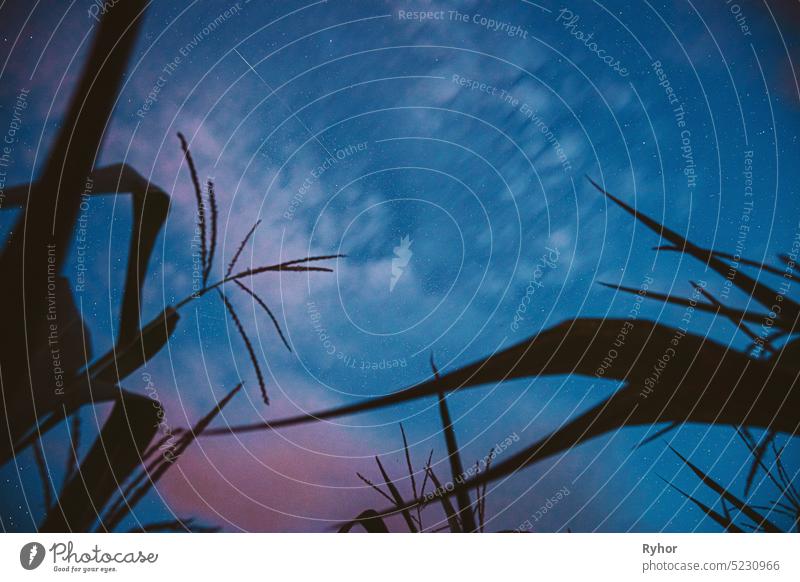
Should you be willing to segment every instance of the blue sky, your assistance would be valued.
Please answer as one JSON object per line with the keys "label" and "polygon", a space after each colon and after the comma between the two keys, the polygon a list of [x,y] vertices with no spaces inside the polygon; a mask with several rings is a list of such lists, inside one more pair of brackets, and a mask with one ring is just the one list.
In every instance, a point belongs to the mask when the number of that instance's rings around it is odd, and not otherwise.
{"label": "blue sky", "polygon": [[[660,291],[690,296],[690,279],[703,279],[718,296],[723,280],[676,253],[654,252],[658,237],[606,202],[586,181],[585,175],[698,244],[732,252],[738,239],[748,259],[770,259],[789,248],[798,230],[798,90],[787,55],[798,58],[796,32],[777,28],[770,13],[758,2],[742,1],[740,20],[726,3],[656,2],[535,3],[527,2],[242,2],[151,3],[108,133],[100,164],[126,162],[170,193],[174,204],[146,282],[146,318],[191,292],[193,195],[175,132],[187,135],[202,179],[214,177],[220,203],[220,258],[214,270],[217,279],[243,236],[258,218],[263,221],[241,261],[256,265],[313,254],[346,253],[333,273],[262,275],[254,286],[277,314],[294,352],[285,351],[266,317],[244,296],[232,294],[268,373],[269,409],[262,402],[242,344],[219,302],[209,297],[184,312],[174,342],[147,366],[175,427],[194,421],[241,378],[247,389],[226,409],[224,421],[237,424],[322,408],[392,391],[426,378],[430,354],[448,371],[574,316],[625,316],[634,299],[597,285],[602,281],[639,287],[648,275]],[[357,479],[356,470],[379,479],[371,455],[381,454],[394,476],[405,475],[398,422],[403,421],[418,467],[433,449],[437,472],[448,473],[435,401],[424,402],[280,433],[202,440],[139,508],[137,519],[149,522],[174,512],[233,530],[322,531],[383,501]],[[515,529],[563,486],[571,493],[535,525],[542,531],[714,530],[714,526],[663,484],[658,474],[691,488],[696,485],[661,441],[633,451],[645,430],[626,429],[539,464],[490,489],[490,529]],[[3,73],[0,131],[4,131],[19,90],[31,89],[7,184],[31,181],[41,167],[87,53],[90,1],[0,7]],[[495,443],[516,434],[521,448],[613,392],[615,384],[570,377],[507,382],[449,398],[465,461],[481,459]],[[96,354],[110,347],[124,272],[130,222],[129,202],[123,196],[94,199],[90,208],[93,285],[80,294]],[[725,482],[739,484],[746,455],[733,430],[688,426],[669,436],[673,445]],[[42,506],[31,458],[3,468],[5,529],[28,529]],[[727,321],[696,315],[691,329],[741,349],[747,344]],[[641,316],[676,325],[684,310],[653,303],[644,304]],[[55,431],[45,440],[56,483],[63,465],[63,432]],[[411,240],[411,256],[391,289],[393,257],[404,236]],[[540,282],[517,326],[511,326],[531,280]],[[125,387],[143,392],[141,373],[132,375]],[[773,5],[777,22],[786,22],[792,9]],[[744,241],[738,238],[744,212],[752,217]],[[744,307],[748,300],[732,291],[727,303]],[[542,269],[541,256],[554,250],[558,260]],[[753,197],[744,194],[751,161]],[[433,15],[423,22],[407,16],[419,10]],[[13,223],[8,212],[1,221],[4,235]],[[93,412],[85,412],[85,425],[97,423]]]}

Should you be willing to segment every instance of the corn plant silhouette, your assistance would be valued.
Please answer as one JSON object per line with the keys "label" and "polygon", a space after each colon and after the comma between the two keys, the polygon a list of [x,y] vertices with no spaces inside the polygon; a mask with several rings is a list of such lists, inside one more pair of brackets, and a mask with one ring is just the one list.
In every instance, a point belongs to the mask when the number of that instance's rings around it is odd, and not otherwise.
{"label": "corn plant silhouette", "polygon": [[[420,383],[388,395],[310,414],[216,430],[207,427],[242,387],[235,387],[192,427],[176,432],[169,459],[162,455],[165,439],[156,442],[157,410],[147,396],[122,388],[123,381],[166,347],[179,322],[181,308],[213,291],[222,301],[250,355],[263,401],[268,402],[264,380],[251,343],[225,289],[228,283],[251,298],[268,314],[285,346],[289,347],[271,310],[247,283],[255,275],[270,272],[328,272],[332,269],[308,264],[340,255],[312,256],[235,272],[236,261],[255,228],[245,237],[221,280],[210,282],[216,250],[217,192],[212,182],[203,193],[185,137],[180,139],[194,189],[202,241],[203,289],[168,307],[148,323],[141,322],[142,289],[153,248],[170,208],[169,196],[126,165],[94,167],[145,9],[146,0],[128,0],[104,14],[62,127],[37,182],[7,191],[5,208],[20,208],[21,214],[0,254],[0,308],[4,325],[4,349],[0,351],[1,421],[0,464],[32,445],[36,458],[43,458],[40,439],[45,432],[72,417],[72,439],[65,484],[54,499],[52,480],[44,469],[47,509],[40,527],[42,531],[114,530],[197,437],[276,429],[403,404],[421,398],[438,398],[453,475],[462,464],[446,404],[448,394],[517,378],[574,374],[591,377],[627,322],[619,319],[574,318],[465,367],[439,375],[438,370]],[[762,313],[726,307],[708,293],[694,308],[729,318],[752,341],[749,350],[737,351],[687,331],[674,346],[677,328],[651,321],[636,321],[605,376],[622,384],[609,399],[581,414],[541,440],[447,491],[440,497],[451,531],[480,530],[468,492],[599,436],[625,427],[667,424],[668,430],[688,422],[761,429],[790,436],[797,435],[800,392],[794,381],[800,369],[797,334],[800,305],[788,296],[784,287],[774,289],[738,270],[731,283],[769,311]],[[62,275],[83,194],[92,195],[130,193],[134,217],[117,337],[109,352],[94,358],[89,334],[68,280]],[[730,255],[698,246],[591,182],[597,190],[668,243],[657,248],[686,254],[726,277]],[[81,429],[74,411],[101,402],[113,402],[113,410],[88,453],[79,462],[76,451]],[[426,502],[418,490],[410,501],[393,493],[389,477],[379,465],[392,505],[388,510],[363,512],[358,522],[378,531],[387,512],[401,512],[410,528],[422,529],[411,510]],[[641,397],[653,365],[669,348],[675,353],[653,392]],[[793,258],[782,256],[783,268],[743,260],[740,264],[793,278],[796,270]],[[194,527],[190,520],[142,525],[142,531]],[[685,306],[687,299],[651,294],[652,298]],[[57,344],[61,373],[54,373],[52,344]],[[428,465],[425,474],[438,491],[443,487]],[[767,523],[748,514],[758,528]],[[760,334],[747,326],[761,323]]]}
{"label": "corn plant silhouette", "polygon": [[[627,330],[625,343],[603,377],[622,383],[611,397],[574,418],[552,433],[448,492],[455,497],[473,488],[508,476],[543,459],[568,450],[594,438],[625,427],[668,424],[667,430],[689,422],[723,426],[760,428],[795,436],[799,425],[800,391],[795,380],[800,367],[795,355],[800,345],[796,338],[800,305],[783,293],[739,271],[731,283],[771,311],[762,313],[723,307],[708,293],[708,302],[697,301],[695,309],[725,316],[737,322],[739,329],[746,330],[746,322],[762,322],[762,334],[749,333],[754,348],[739,352],[709,339],[656,322],[640,320],[631,325],[623,319],[576,318],[544,330],[530,338],[472,364],[391,394],[334,408],[263,423],[249,424],[208,431],[208,436],[277,429],[399,405],[422,398],[433,397],[483,385],[495,385],[512,379],[556,375],[593,376],[623,328]],[[589,181],[599,192],[669,243],[667,248],[704,262],[711,269],[725,278],[730,267],[722,260],[728,255],[701,248]],[[657,387],[644,397],[643,392],[655,364],[664,353],[671,353],[670,364],[660,372]],[[795,263],[784,255],[785,269],[769,267],[790,279],[795,275]],[[690,301],[656,293],[655,299],[688,306]],[[401,511],[424,501],[419,498],[393,510]],[[782,337],[787,341],[779,349],[774,343]],[[762,267],[759,263],[747,260],[744,265]]]}
{"label": "corn plant silhouette", "polygon": [[[118,388],[108,372],[89,383],[78,371],[86,358],[81,349],[87,336],[66,279],[60,277],[87,178],[92,176],[93,166],[140,23],[145,1],[135,0],[108,12],[98,29],[88,61],[60,132],[39,180],[22,191],[13,193],[24,210],[0,257],[0,273],[6,283],[0,291],[4,325],[4,348],[0,354],[3,396],[2,433],[10,436],[0,444],[0,462],[5,462],[30,439],[36,439],[49,423],[59,422],[78,405],[93,401],[113,400],[116,404],[103,430],[108,449],[95,445],[84,461],[83,468],[92,478],[86,487],[74,479],[65,488],[59,503],[62,511],[50,513],[42,529],[88,529],[93,520],[92,504],[101,504],[113,492],[114,470],[120,477],[128,474],[137,463],[138,452],[152,437],[155,430],[154,411],[144,398]],[[129,262],[118,341],[122,346],[138,337],[139,272],[146,266],[155,236],[168,204],[162,192],[140,188],[133,190],[135,234],[131,246],[137,259]],[[67,381],[55,378],[47,342],[50,330],[48,315],[52,310],[60,315],[54,340],[64,349],[60,359]],[[107,173],[95,176],[98,190],[107,191]],[[130,177],[120,173],[120,180]]]}
{"label": "corn plant silhouette", "polygon": [[[480,532],[484,529],[485,488],[476,490],[476,501],[474,507],[467,491],[461,490],[457,496],[458,510],[454,509],[448,496],[444,494],[447,488],[442,486],[431,465],[432,450],[425,467],[421,489],[417,491],[416,480],[405,431],[401,422],[400,427],[408,475],[414,499],[424,498],[427,485],[429,481],[435,486],[431,499],[438,498],[447,518],[447,526],[451,533],[472,532],[478,530],[475,520],[475,510],[480,517]],[[393,504],[395,509],[400,512],[410,532],[415,533],[424,530],[420,505],[416,505],[416,516],[411,513],[395,484],[391,479],[376,455],[375,459],[385,484],[391,495],[387,495],[383,490],[361,474],[357,474],[359,478]],[[441,390],[438,395],[439,411],[447,449],[452,478],[448,485],[452,487],[458,482],[463,480],[465,474],[447,401],[447,395]],[[355,523],[360,523],[370,534],[387,530],[381,514],[371,509],[362,512],[356,519],[341,526],[340,533],[349,531]],[[431,366],[435,379],[440,377],[432,354]]]}
{"label": "corn plant silhouette", "polygon": [[[486,486],[475,488],[475,502],[468,500],[464,506],[466,492],[458,498],[459,508],[454,507],[446,492],[458,482],[463,481],[465,473],[454,473],[451,480],[444,485],[432,468],[433,449],[421,471],[422,480],[419,489],[417,485],[418,474],[413,465],[405,431],[401,422],[400,428],[408,477],[414,499],[425,500],[411,509],[404,500],[396,483],[390,477],[379,457],[374,457],[388,493],[378,484],[358,472],[357,477],[391,504],[390,511],[381,513],[375,509],[364,510],[354,519],[343,524],[339,529],[339,533],[349,533],[357,524],[369,533],[388,533],[389,529],[384,518],[399,512],[405,522],[408,531],[412,533],[448,531],[452,533],[475,532],[484,532],[486,524],[485,502],[486,498]],[[441,505],[447,522],[443,525],[436,523],[427,528],[423,521],[423,509],[438,500]],[[452,468],[454,464],[460,464],[460,452],[448,446],[449,459]],[[447,422],[442,414],[443,426],[452,431],[452,424]],[[475,466],[475,475],[481,471],[481,465],[478,461]],[[491,459],[488,455],[485,468],[491,467]],[[456,463],[452,462],[454,456],[459,459]],[[444,394],[441,401],[446,406]],[[428,493],[429,483],[433,489]],[[449,454],[452,449],[456,455]]]}
{"label": "corn plant silhouette", "polygon": [[[769,432],[759,443],[747,429],[738,429],[738,433],[752,457],[751,468],[747,476],[744,488],[744,499],[732,493],[728,487],[724,487],[711,476],[670,446],[671,450],[694,475],[705,489],[717,497],[717,502],[709,505],[700,500],[694,493],[687,493],[673,482],[661,477],[664,482],[698,508],[709,518],[722,527],[725,532],[736,533],[751,531],[772,533],[796,531],[800,533],[800,493],[794,483],[794,479],[785,466],[782,456],[785,446],[777,447],[775,443],[776,433]],[[766,504],[758,505],[747,499],[758,473],[762,474],[762,480],[772,487],[776,497]],[[782,526],[775,517],[788,518],[788,526]],[[719,509],[714,508],[718,503]]]}
{"label": "corn plant silhouette", "polygon": [[[186,138],[179,136],[196,194],[198,222],[203,231],[202,251],[203,287],[165,310],[144,325],[141,320],[142,289],[153,248],[170,208],[169,196],[124,163],[95,169],[94,165],[146,5],[145,0],[129,0],[104,13],[66,118],[38,181],[7,190],[3,209],[22,209],[15,228],[0,252],[0,273],[5,284],[0,287],[5,349],[0,350],[0,388],[2,392],[0,431],[9,438],[0,439],[0,465],[32,445],[43,483],[46,509],[40,531],[107,531],[116,527],[240,389],[241,384],[219,401],[193,428],[179,429],[152,446],[159,424],[158,411],[149,397],[123,388],[121,383],[163,349],[179,323],[181,308],[213,291],[220,296],[249,352],[264,402],[268,403],[264,380],[251,343],[224,289],[228,283],[245,292],[267,312],[284,344],[288,345],[271,311],[246,283],[253,276],[269,272],[331,272],[331,268],[308,265],[340,256],[313,256],[234,272],[238,258],[251,237],[255,226],[240,244],[222,280],[209,282],[216,248],[217,200],[214,184],[208,181],[206,197],[202,195]],[[62,275],[83,196],[130,193],[133,204],[133,223],[117,338],[110,351],[94,359],[89,334],[67,278]],[[46,468],[40,440],[44,433],[70,418],[71,441],[63,487],[57,492],[50,471]],[[112,402],[114,407],[87,455],[79,462],[80,419],[75,413],[81,406]],[[157,522],[137,529],[205,529],[188,520]],[[165,445],[170,457],[162,455]]]}

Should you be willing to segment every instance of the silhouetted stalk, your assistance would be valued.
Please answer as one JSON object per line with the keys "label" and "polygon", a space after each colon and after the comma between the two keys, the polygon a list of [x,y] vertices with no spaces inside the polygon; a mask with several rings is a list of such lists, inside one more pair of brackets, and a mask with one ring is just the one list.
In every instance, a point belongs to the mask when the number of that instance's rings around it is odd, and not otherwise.
{"label": "silhouetted stalk", "polygon": [[[438,391],[439,410],[442,422],[454,487],[460,485],[465,475],[449,410],[446,400],[446,395],[444,391]],[[459,517],[465,532],[469,533],[477,531],[472,509],[472,505],[467,488],[460,487],[455,494],[459,507]],[[431,355],[431,365],[435,378],[439,380],[439,372]]]}
{"label": "silhouetted stalk", "polygon": [[208,259],[208,263],[204,271],[203,284],[206,285],[213,265],[217,241],[217,232],[218,210],[215,191],[214,181],[208,180],[207,185],[208,195],[210,210],[210,225],[211,229]]}
{"label": "silhouetted stalk", "polygon": [[[690,282],[697,292],[701,294],[713,304],[717,309],[719,313],[721,313],[735,325],[739,331],[743,333],[754,342],[758,342],[759,337],[747,327],[744,324],[742,318],[736,318],[729,310],[725,310],[723,305],[709,292],[705,289],[697,284],[693,281]],[[764,345],[765,351],[774,352],[774,348],[766,342]]]}
{"label": "silhouetted stalk", "polygon": [[465,530],[462,528],[455,510],[441,482],[435,474],[433,470],[429,465],[426,470],[435,489],[436,495],[442,504],[448,524],[452,533],[460,533]]}
{"label": "silhouetted stalk", "polygon": [[355,519],[342,525],[338,531],[338,533],[348,533],[354,525],[359,524],[369,533],[388,533],[388,529],[380,514],[379,514],[374,510],[370,509],[363,512]]}
{"label": "silhouetted stalk", "polygon": [[399,491],[385,470],[378,456],[376,456],[375,459],[385,483],[391,494],[396,507],[400,512],[406,523],[410,532],[415,533],[418,531],[404,500],[403,499]]}
{"label": "silhouetted stalk", "polygon": [[225,275],[226,277],[230,276],[241,254],[260,223],[262,219],[258,219],[248,232],[243,239],[234,254],[229,264]]}
{"label": "silhouetted stalk", "polygon": [[235,284],[251,296],[267,314],[270,318],[280,338],[288,350],[292,352],[291,348],[283,333],[281,328],[274,314],[263,300],[252,290],[238,280],[236,280]]}
{"label": "silhouetted stalk", "polygon": [[41,483],[42,484],[43,500],[46,510],[49,511],[53,504],[51,489],[51,480],[45,459],[41,439],[37,440],[33,448],[34,456]]}
{"label": "silhouetted stalk", "polygon": [[206,227],[206,216],[201,187],[195,165],[186,139],[182,133],[178,131],[178,136],[190,174],[194,189],[198,218],[198,226],[201,242],[201,264],[204,275],[209,265],[208,256],[208,247]]}
{"label": "silhouetted stalk", "polygon": [[[681,252],[688,254],[698,260],[702,261],[721,276],[727,277],[729,266],[711,252],[701,248],[674,231],[643,213],[635,209],[604,189],[587,175],[588,180],[596,189],[654,232],[668,241]],[[732,284],[764,306],[772,306],[779,292],[738,270],[736,276],[731,279]],[[793,331],[793,326],[800,318],[800,304],[783,295],[782,309],[777,315],[775,322],[781,329]]]}
{"label": "silhouetted stalk", "polygon": [[149,480],[133,492],[130,499],[126,499],[120,509],[103,524],[109,531],[114,529],[120,522],[142,499],[145,495],[175,463],[194,440],[199,437],[213,420],[224,408],[241,388],[242,384],[240,383],[212,408],[212,410],[197,422],[192,429],[184,434],[176,447],[172,459],[168,460],[164,459],[155,469],[152,474],[148,474]]}
{"label": "silhouetted stalk", "polygon": [[70,432],[70,449],[68,452],[64,483],[68,482],[70,478],[74,475],[78,467],[78,450],[80,445],[81,435],[81,421],[79,411],[74,411],[72,415],[69,432]]}
{"label": "silhouetted stalk", "polygon": [[174,309],[179,309],[194,300],[199,298],[225,284],[234,281],[267,272],[278,272],[282,271],[301,272],[333,272],[332,269],[324,267],[312,267],[298,266],[305,262],[310,262],[319,261],[337,258],[343,258],[347,255],[333,255],[315,256],[257,268],[249,269],[233,275],[227,276],[213,284],[206,286],[195,293],[191,294],[175,304]]}
{"label": "silhouetted stalk", "polygon": [[[728,253],[706,249],[700,249],[710,256],[713,256],[760,269],[772,274],[782,276],[784,275],[784,271],[766,264],[736,256]],[[672,251],[681,252],[680,247],[669,245],[654,247],[653,250]]]}
{"label": "silhouetted stalk", "polygon": [[[399,423],[403,442],[405,458],[412,488],[413,498],[418,500],[419,496],[417,492],[416,482],[407,439],[402,423]],[[417,518],[416,520],[422,530],[421,505],[417,505],[416,508]]]}
{"label": "silhouetted stalk", "polygon": [[379,487],[366,477],[361,474],[362,473],[357,472],[356,474],[358,478],[377,492],[391,503],[396,503],[393,499]]}
{"label": "silhouetted stalk", "polygon": [[[648,290],[643,296],[648,299],[661,301],[686,307],[692,307],[697,310],[709,313],[720,313],[732,318],[737,318],[748,322],[761,324],[769,315],[765,313],[756,313],[746,312],[732,308],[723,305],[719,307],[701,302],[696,302],[680,297],[676,297]],[[599,285],[612,289],[635,295],[640,295],[642,290],[626,286],[602,282],[598,282]]]}
{"label": "silhouetted stalk", "polygon": [[709,517],[718,524],[724,528],[726,532],[733,533],[744,533],[742,529],[735,524],[731,518],[726,508],[724,516],[720,514],[694,497],[684,491],[661,477],[660,478],[670,487],[676,491],[700,509]]}
{"label": "silhouetted stalk", "polygon": [[223,301],[227,310],[231,316],[238,331],[244,342],[256,374],[263,401],[267,405],[269,405],[269,399],[266,390],[265,382],[255,351],[249,338],[234,308],[226,296],[222,291],[218,290],[218,294]]}
{"label": "silhouetted stalk", "polygon": [[725,500],[729,502],[743,514],[754,522],[759,528],[763,528],[765,532],[776,533],[781,532],[778,527],[756,511],[749,505],[732,494],[718,483],[670,446],[669,447],[698,478],[708,487]]}

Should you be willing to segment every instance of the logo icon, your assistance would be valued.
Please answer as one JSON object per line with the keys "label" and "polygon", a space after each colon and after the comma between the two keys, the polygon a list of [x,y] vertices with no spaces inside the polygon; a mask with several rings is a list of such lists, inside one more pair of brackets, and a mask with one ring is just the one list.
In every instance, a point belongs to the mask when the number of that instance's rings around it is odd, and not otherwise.
{"label": "logo icon", "polygon": [[40,566],[45,557],[45,549],[43,545],[37,542],[29,542],[23,546],[20,552],[20,562],[23,568],[27,570],[33,570]]}
{"label": "logo icon", "polygon": [[408,235],[401,238],[399,246],[394,247],[394,256],[391,262],[390,294],[392,292],[408,264],[413,254],[410,248],[413,242]]}

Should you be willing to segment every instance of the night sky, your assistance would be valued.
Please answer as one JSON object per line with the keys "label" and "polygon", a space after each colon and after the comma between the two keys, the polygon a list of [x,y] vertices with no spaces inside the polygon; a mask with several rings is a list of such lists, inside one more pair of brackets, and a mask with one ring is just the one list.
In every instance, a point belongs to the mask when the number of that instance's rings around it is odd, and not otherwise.
{"label": "night sky", "polygon": [[[696,280],[727,305],[757,307],[746,295],[724,288],[723,278],[677,252],[654,251],[660,239],[598,193],[585,176],[698,244],[774,264],[800,232],[800,90],[789,59],[800,60],[799,13],[789,2],[659,2],[393,1],[151,2],[97,164],[125,162],[172,195],[172,207],[145,284],[144,320],[193,292],[194,193],[176,133],[186,134],[202,181],[213,178],[220,206],[218,252],[211,279],[218,280],[247,230],[262,220],[240,263],[250,267],[317,254],[347,254],[331,264],[335,273],[266,273],[254,279],[255,289],[275,313],[292,351],[286,350],[270,321],[249,296],[229,290],[265,371],[271,406],[264,406],[244,345],[219,301],[212,294],[186,308],[169,348],[123,382],[127,389],[144,394],[150,377],[170,427],[191,425],[241,379],[246,384],[214,426],[280,418],[388,393],[428,378],[432,353],[440,370],[453,370],[572,317],[626,317],[636,299],[598,284],[603,281],[690,297]],[[275,432],[200,439],[137,508],[121,529],[178,516],[233,531],[329,531],[367,508],[382,509],[387,503],[355,474],[382,481],[372,456],[379,455],[407,498],[411,495],[398,423],[402,421],[417,470],[432,451],[435,471],[450,474],[436,400],[430,397],[407,405]],[[516,529],[560,490],[569,492],[533,524],[536,531],[715,531],[721,529],[663,481],[715,502],[665,444],[669,444],[739,493],[751,459],[734,429],[689,424],[637,449],[648,428],[629,428],[591,441],[488,487],[488,530]],[[4,186],[31,182],[40,172],[88,53],[98,5],[90,1],[0,2],[0,133],[13,141]],[[480,460],[498,443],[513,440],[502,456],[519,450],[615,392],[616,382],[573,376],[507,382],[453,395],[448,399],[465,465]],[[132,218],[128,196],[93,197],[88,209],[88,285],[76,295],[89,327],[95,357],[112,346],[120,304]],[[29,450],[1,469],[0,529],[31,531],[43,512],[40,478]],[[688,329],[742,350],[750,343],[729,320],[696,312]],[[63,427],[43,439],[55,490],[61,486],[69,441]],[[647,300],[639,316],[677,327],[686,310]],[[110,407],[84,408],[82,450],[87,450]],[[788,470],[800,471],[798,447],[779,434]],[[775,499],[773,485],[759,478],[752,501]],[[7,237],[17,214],[0,213],[0,234]],[[74,254],[63,275],[75,282],[78,272]],[[444,519],[437,509],[429,510],[429,525]]]}

